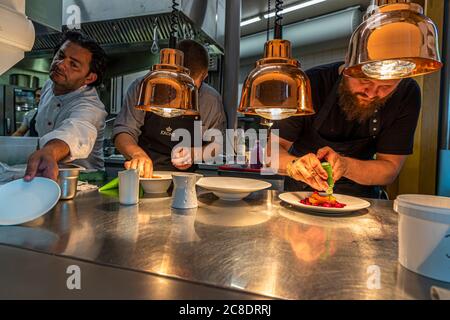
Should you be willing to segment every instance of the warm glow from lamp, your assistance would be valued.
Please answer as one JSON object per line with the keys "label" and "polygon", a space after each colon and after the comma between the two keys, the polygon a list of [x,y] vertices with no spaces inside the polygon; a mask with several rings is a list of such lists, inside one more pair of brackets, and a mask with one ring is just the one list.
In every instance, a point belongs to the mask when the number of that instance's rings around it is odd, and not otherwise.
{"label": "warm glow from lamp", "polygon": [[257,115],[269,120],[282,120],[294,116],[301,116],[314,114],[314,110],[312,106],[311,89],[309,80],[306,75],[300,68],[300,63],[291,57],[291,44],[288,40],[274,39],[266,43],[265,48],[265,57],[257,62],[256,68],[250,73],[245,82],[243,88],[243,92],[239,109],[240,112],[249,115]]}
{"label": "warm glow from lamp", "polygon": [[413,3],[408,0],[377,0],[378,6],[367,14],[364,21],[354,33],[350,42],[346,68],[343,73],[348,76],[358,78],[370,78],[382,80],[389,80],[406,78],[435,72],[441,69],[442,65],[439,53],[437,29],[433,21],[423,14],[423,9],[419,4]]}

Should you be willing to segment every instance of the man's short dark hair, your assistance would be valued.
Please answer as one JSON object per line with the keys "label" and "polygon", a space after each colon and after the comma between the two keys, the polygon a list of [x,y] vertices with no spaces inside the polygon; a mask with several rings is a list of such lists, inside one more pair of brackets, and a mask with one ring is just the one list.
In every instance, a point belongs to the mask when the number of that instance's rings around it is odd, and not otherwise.
{"label": "man's short dark hair", "polygon": [[43,88],[40,87],[36,88],[33,92],[35,95],[38,91],[42,91],[42,89]]}
{"label": "man's short dark hair", "polygon": [[69,30],[64,33],[59,46],[55,49],[55,53],[60,49],[65,42],[69,41],[78,45],[83,48],[87,50],[92,53],[92,58],[90,64],[90,72],[97,74],[97,80],[89,85],[93,87],[98,86],[103,82],[104,75],[106,70],[107,62],[107,56],[105,52],[97,42],[91,38],[81,32],[73,30]]}
{"label": "man's short dark hair", "polygon": [[183,40],[179,42],[177,48],[184,53],[184,66],[189,69],[190,69],[192,77],[196,77],[204,72],[208,72],[209,66],[209,55],[207,49],[201,44],[193,40]]}

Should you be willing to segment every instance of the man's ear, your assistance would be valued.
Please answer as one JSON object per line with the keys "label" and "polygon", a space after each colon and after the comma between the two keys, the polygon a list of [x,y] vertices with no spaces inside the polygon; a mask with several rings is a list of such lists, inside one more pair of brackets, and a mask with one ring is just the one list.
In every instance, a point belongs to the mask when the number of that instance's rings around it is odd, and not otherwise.
{"label": "man's ear", "polygon": [[91,71],[87,77],[86,76],[85,83],[83,84],[87,85],[90,85],[95,82],[98,78],[97,74],[92,72]]}

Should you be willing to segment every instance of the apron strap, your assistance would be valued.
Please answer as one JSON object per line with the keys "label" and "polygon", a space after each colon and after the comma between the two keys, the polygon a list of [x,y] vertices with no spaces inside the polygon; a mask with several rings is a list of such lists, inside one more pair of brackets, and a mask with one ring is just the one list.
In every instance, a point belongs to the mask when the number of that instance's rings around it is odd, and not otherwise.
{"label": "apron strap", "polygon": [[30,122],[29,133],[30,133],[30,137],[38,137],[38,134],[36,130],[36,119],[38,112],[37,110]]}

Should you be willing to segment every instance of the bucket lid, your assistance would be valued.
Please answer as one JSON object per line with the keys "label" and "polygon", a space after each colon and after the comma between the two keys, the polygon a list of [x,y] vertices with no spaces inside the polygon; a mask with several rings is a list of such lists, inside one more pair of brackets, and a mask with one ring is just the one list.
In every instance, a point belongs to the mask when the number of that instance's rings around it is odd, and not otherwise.
{"label": "bucket lid", "polygon": [[425,195],[402,195],[398,196],[394,204],[394,210],[399,213],[412,216],[426,220],[450,224],[450,198],[444,197]]}

